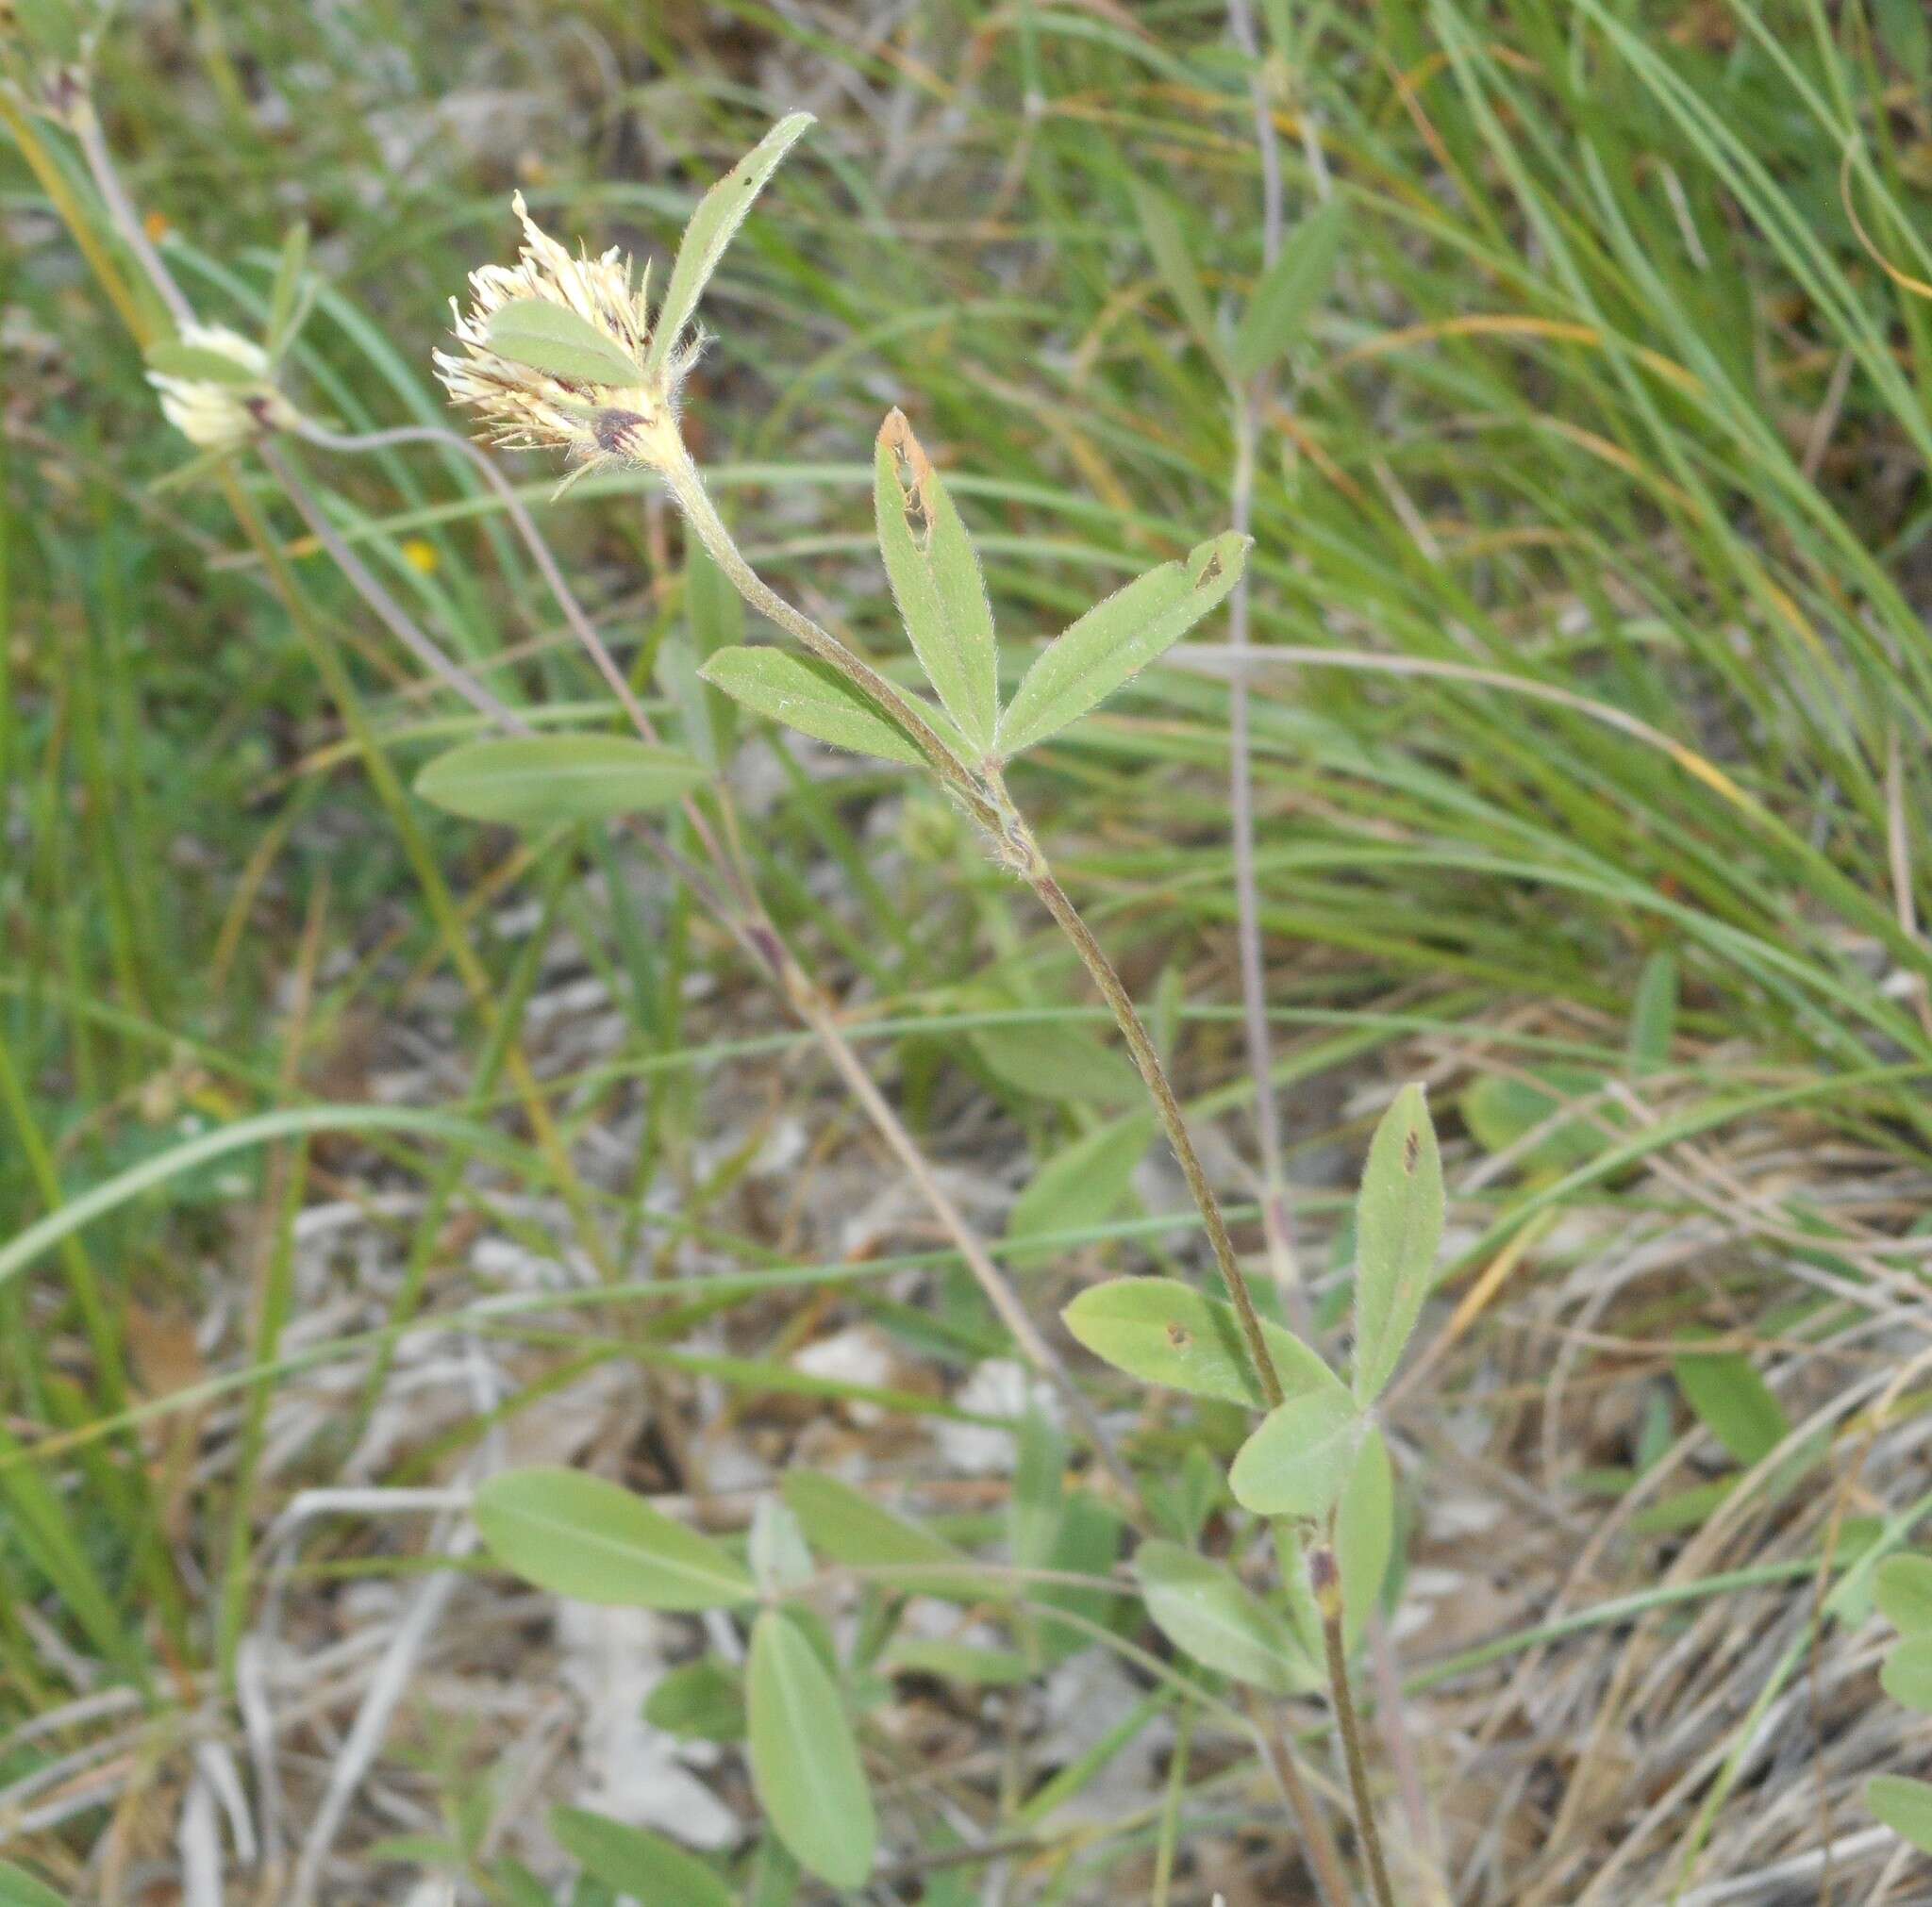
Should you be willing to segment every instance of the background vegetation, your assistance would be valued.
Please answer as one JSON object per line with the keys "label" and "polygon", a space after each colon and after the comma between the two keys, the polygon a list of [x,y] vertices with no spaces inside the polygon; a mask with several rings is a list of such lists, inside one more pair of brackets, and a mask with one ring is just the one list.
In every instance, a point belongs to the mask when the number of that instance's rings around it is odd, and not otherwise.
{"label": "background vegetation", "polygon": [[[1341,207],[1334,274],[1263,396],[1252,486],[1253,769],[1268,999],[1298,1265],[1331,1339],[1366,1134],[1398,1078],[1428,1082],[1453,1221],[1440,1298],[1387,1425],[1399,1476],[1399,1557],[1373,1647],[1379,1778],[1410,1899],[1510,1902],[1913,1899],[1917,1856],[1874,1826],[1855,1789],[1913,1761],[1909,1717],[1876,1697],[1886,1629],[1834,1576],[1908,1536],[1924,1508],[1932,34],[1916,1],[1391,0],[1258,8],[1251,58],[1217,0],[143,8],[111,23],[95,75],[108,141],[152,238],[204,315],[257,333],[290,224],[308,221],[318,284],[288,386],[345,430],[442,420],[427,362],[475,264],[509,256],[513,186],[558,233],[662,257],[697,191],[778,113],[823,122],[791,158],[708,294],[718,332],[687,404],[723,506],[763,567],[897,670],[870,521],[871,439],[903,405],[970,515],[1013,667],[1097,594],[1224,526],[1241,458],[1211,313],[1263,269],[1257,86],[1279,136],[1289,226]],[[1029,1494],[1011,1475],[1030,1401],[1012,1346],[817,1051],[692,900],[610,836],[527,842],[438,817],[401,785],[473,719],[420,676],[255,461],[171,484],[187,450],[61,211],[93,191],[68,139],[1,150],[7,511],[0,539],[0,1834],[78,1899],[412,1899],[425,1874],[515,1899],[574,1866],[546,1804],[583,1801],[687,1834],[759,1903],[809,1896],[758,1832],[736,1748],[638,1718],[704,1624],[561,1612],[474,1561],[463,1516],[478,1468],[542,1458],[595,1469],[741,1534],[776,1473],[843,1474],[990,1559]],[[1103,1598],[1090,1617],[1141,1655],[1036,1634],[1017,1682],[1010,1650],[956,1615],[865,1668],[863,1747],[888,1826],[874,1899],[922,1901],[1309,1899],[1296,1839],[1250,1741],[1151,1662],[1139,1604]],[[974,1222],[998,1238],[1019,1194],[1125,1104],[1074,966],[968,827],[899,772],[764,733],[736,758],[745,848],[847,1028]],[[1068,884],[1144,1002],[1265,1265],[1228,845],[1229,697],[1220,625],[1015,776]],[[341,538],[502,696],[563,715],[602,688],[465,458],[293,452]],[[675,714],[691,647],[739,638],[649,481],[603,473],[540,513],[599,631]],[[1036,1319],[1120,1269],[1197,1275],[1207,1262],[1165,1156],[1129,1136],[1054,1214],[1024,1206],[1006,1255]],[[1091,1397],[1137,1463],[1174,1487],[1241,1427],[1080,1365]],[[1080,1568],[1105,1575],[1122,1536],[1076,1434],[1055,1481],[1102,1526]],[[1325,1805],[1333,1767],[1320,1702],[1288,1705]]]}

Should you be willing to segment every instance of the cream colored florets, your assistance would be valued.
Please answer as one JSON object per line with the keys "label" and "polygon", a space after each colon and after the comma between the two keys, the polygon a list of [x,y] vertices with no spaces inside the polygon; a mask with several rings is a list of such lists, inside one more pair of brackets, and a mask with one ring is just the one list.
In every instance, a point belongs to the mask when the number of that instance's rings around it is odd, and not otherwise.
{"label": "cream colored florets", "polygon": [[[505,448],[562,449],[582,470],[611,461],[653,462],[652,442],[675,427],[677,390],[702,348],[695,337],[670,353],[660,370],[647,373],[643,364],[651,335],[647,275],[633,288],[632,261],[614,247],[596,257],[572,255],[533,222],[519,192],[511,201],[525,236],[516,266],[485,265],[471,274],[472,304],[467,313],[452,299],[460,353],[435,352],[436,370],[454,402],[475,409],[480,433]],[[636,367],[636,382],[620,386],[577,382],[508,360],[490,346],[490,321],[506,305],[533,298],[562,306],[583,319]]]}
{"label": "cream colored florets", "polygon": [[299,422],[299,415],[273,386],[271,359],[260,345],[224,325],[189,323],[180,331],[180,344],[225,359],[236,367],[238,379],[227,381],[148,371],[148,381],[158,390],[164,417],[195,445],[205,449],[233,449],[264,431],[288,428]]}

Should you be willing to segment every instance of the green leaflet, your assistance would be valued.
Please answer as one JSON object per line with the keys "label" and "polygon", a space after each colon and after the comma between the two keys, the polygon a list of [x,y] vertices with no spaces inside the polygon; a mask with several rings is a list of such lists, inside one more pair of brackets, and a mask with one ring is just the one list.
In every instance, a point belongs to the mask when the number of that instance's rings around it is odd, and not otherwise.
{"label": "green leaflet", "polygon": [[1920,1850],[1932,1853],[1932,1783],[1896,1775],[1878,1775],[1868,1780],[1863,1792],[1866,1804],[1874,1816]]}
{"label": "green leaflet", "polygon": [[1602,1094],[1603,1075],[1574,1068],[1544,1066],[1527,1070],[1524,1076],[1485,1074],[1472,1083],[1460,1096],[1459,1110],[1465,1130],[1492,1154],[1517,1148],[1532,1132],[1540,1135],[1527,1151],[1516,1153],[1520,1169],[1528,1174],[1553,1176],[1603,1153],[1614,1139],[1604,1128],[1602,1108],[1565,1118],[1566,1103]]}
{"label": "green leaflet", "polygon": [[1394,1545],[1394,1495],[1392,1465],[1380,1430],[1371,1425],[1341,1491],[1338,1507],[1336,1550],[1343,1599],[1345,1638],[1352,1649],[1359,1640],[1381,1594]]}
{"label": "green leaflet", "polygon": [[298,220],[289,227],[278,259],[276,273],[271,288],[265,340],[272,358],[281,358],[299,328],[307,308],[306,275],[310,245],[310,230],[305,220]]}
{"label": "green leaflet", "polygon": [[59,1895],[24,1869],[12,1864],[0,1861],[0,1907],[68,1907]]}
{"label": "green leaflet", "polygon": [[419,772],[414,785],[418,795],[447,811],[474,821],[540,828],[575,821],[603,820],[673,804],[708,780],[706,769],[691,756],[628,738],[589,734],[560,734],[475,741],[437,756]]}
{"label": "green leaflet", "polygon": [[1292,1397],[1270,1413],[1239,1451],[1229,1473],[1229,1484],[1238,1501],[1257,1515],[1322,1518],[1333,1507],[1355,1464],[1368,1425],[1345,1389],[1339,1385]]}
{"label": "green leaflet", "polygon": [[1874,1573],[1874,1591],[1876,1607],[1905,1636],[1932,1633],[1932,1557],[1907,1553],[1890,1556],[1878,1564]]}
{"label": "green leaflet", "polygon": [[1231,531],[1195,548],[1185,561],[1169,562],[1141,576],[1079,618],[1045,649],[1029,669],[999,723],[994,748],[1002,759],[1014,756],[1078,720],[1175,642],[1227,595],[1243,571],[1248,540]]}
{"label": "green leaflet", "polygon": [[968,1036],[979,1058],[1002,1083],[1026,1095],[1058,1103],[1073,1102],[1115,1105],[1139,1099],[1143,1087],[1139,1072],[1123,1052],[1104,1045],[1083,1027],[1043,1021],[1014,1025],[991,1025],[974,1029]]}
{"label": "green leaflet", "polygon": [[1157,1539],[1142,1543],[1133,1566],[1150,1617],[1174,1645],[1198,1663],[1236,1680],[1277,1694],[1303,1692],[1319,1683],[1320,1676],[1287,1617],[1256,1598],[1228,1569],[1175,1544]]}
{"label": "green leaflet", "polygon": [[1104,1223],[1117,1213],[1129,1195],[1132,1178],[1154,1135],[1155,1123],[1150,1114],[1130,1113],[1096,1128],[1052,1155],[1042,1164],[1013,1206],[1006,1230],[1008,1243],[1043,1234],[1078,1231]]}
{"label": "green leaflet", "polygon": [[703,196],[686,227],[646,352],[644,370],[654,373],[661,370],[693,313],[708,279],[764,185],[798,138],[816,122],[812,113],[796,112],[783,118]]}
{"label": "green leaflet", "polygon": [[682,1738],[724,1742],[742,1740],[747,1727],[741,1680],[715,1657],[708,1655],[668,1671],[650,1691],[643,1707],[644,1718],[654,1726]]}
{"label": "green leaflet", "polygon": [[1357,1243],[1355,1392],[1364,1407],[1378,1396],[1394,1371],[1433,1282],[1444,1215],[1444,1191],[1439,1150],[1422,1087],[1411,1084],[1402,1089],[1378,1125],[1371,1148],[1357,1202]]}
{"label": "green leaflet", "polygon": [[769,1829],[761,1835],[754,1855],[751,1880],[744,1907],[795,1907],[802,1887],[802,1867],[781,1839]]}
{"label": "green leaflet", "polygon": [[558,1807],[551,1812],[551,1829],[558,1841],[590,1874],[625,1899],[644,1903],[675,1902],[678,1907],[735,1907],[736,1895],[712,1866],[661,1835],[581,1808]]}
{"label": "green leaflet", "polygon": [[1201,346],[1217,355],[1219,349],[1211,308],[1189,245],[1177,208],[1169,195],[1144,181],[1130,177],[1128,182],[1144,237],[1169,295]]}
{"label": "green leaflet", "polygon": [[610,389],[627,389],[641,384],[641,370],[628,355],[588,320],[570,307],[541,298],[523,298],[503,305],[490,317],[486,336],[490,349],[508,361],[569,382]]}
{"label": "green leaflet", "polygon": [[[1173,1279],[1143,1277],[1112,1280],[1081,1292],[1061,1314],[1072,1335],[1093,1354],[1143,1382],[1261,1408],[1265,1398],[1248,1364],[1240,1325],[1231,1305]],[[1263,1318],[1262,1326],[1283,1390],[1290,1395],[1324,1389],[1346,1397],[1346,1390],[1319,1355],[1284,1328]]]}
{"label": "green leaflet", "polygon": [[1024,1657],[1015,1651],[982,1648],[944,1638],[903,1637],[893,1642],[882,1665],[889,1672],[921,1674],[973,1686],[1013,1686],[1031,1681],[1035,1672]]}
{"label": "green leaflet", "polygon": [[1226,1496],[1224,1467],[1204,1442],[1191,1443],[1178,1467],[1169,1467],[1164,1474],[1151,1475],[1144,1481],[1149,1505],[1160,1528],[1187,1548],[1197,1546],[1209,1517]]}
{"label": "green leaflet", "polygon": [[[1044,1563],[1050,1571],[1102,1580],[1112,1575],[1125,1529],[1117,1512],[1090,1491],[1077,1489],[1065,1495],[1059,1525]],[[1129,1592],[1120,1587],[1088,1587],[1066,1583],[1034,1584],[1028,1600],[1079,1617],[1087,1624],[1112,1624],[1122,1614]],[[1044,1664],[1050,1666],[1092,1646],[1091,1630],[1044,1617],[1039,1624],[1038,1640]]]}
{"label": "green leaflet", "polygon": [[831,1476],[810,1471],[791,1471],[783,1478],[779,1490],[814,1550],[835,1563],[865,1570],[871,1578],[906,1591],[973,1603],[1011,1594],[997,1581],[974,1573],[971,1559],[961,1550],[910,1520],[880,1507],[857,1489]]}
{"label": "green leaflet", "polygon": [[924,765],[925,755],[905,731],[875,707],[830,666],[814,657],[802,657],[775,648],[733,647],[717,651],[697,672],[702,678],[746,706],[830,745],[907,764]]}
{"label": "green leaflet", "polygon": [[1230,356],[1236,376],[1245,382],[1270,367],[1301,334],[1307,316],[1328,290],[1339,257],[1344,212],[1339,201],[1330,201],[1308,215],[1288,237],[1278,257],[1257,285],[1237,331]]}
{"label": "green leaflet", "polygon": [[1880,1675],[1881,1686],[1891,1699],[1917,1712],[1932,1714],[1932,1634],[1921,1633],[1895,1646],[1883,1664]]}
{"label": "green leaflet", "polygon": [[1735,1460],[1747,1467],[1757,1464],[1783,1441],[1790,1430],[1789,1418],[1761,1375],[1744,1355],[1734,1351],[1703,1353],[1688,1351],[1673,1358],[1673,1374],[1694,1413]]}
{"label": "green leaflet", "polygon": [[836,1888],[861,1886],[871,1870],[876,1840],[875,1816],[850,1722],[837,1686],[812,1644],[786,1611],[769,1608],[760,1614],[754,1627],[746,1675],[751,1767],[758,1796],[773,1827],[791,1853],[809,1871]]}
{"label": "green leaflet", "polygon": [[747,1564],[763,1598],[775,1601],[809,1584],[814,1574],[814,1563],[799,1518],[781,1499],[767,1495],[757,1501],[747,1542]]}
{"label": "green leaflet", "polygon": [[507,1907],[555,1907],[555,1898],[525,1866],[513,1859],[506,1858],[495,1865],[491,1877],[500,1889]]}
{"label": "green leaflet", "polygon": [[732,1606],[756,1600],[757,1589],[748,1572],[723,1547],[671,1519],[636,1494],[581,1471],[542,1466],[506,1472],[487,1481],[477,1492],[473,1514],[485,1543],[499,1563],[530,1583],[574,1600],[601,1604],[686,1611]]}
{"label": "green leaflet", "polygon": [[973,752],[981,755],[991,748],[997,717],[997,651],[992,617],[975,553],[957,508],[901,411],[890,413],[876,438],[874,466],[874,497],[877,536],[895,601],[923,670]]}
{"label": "green leaflet", "polygon": [[[1369,1620],[1380,1603],[1394,1549],[1395,1523],[1392,1467],[1380,1431],[1371,1424],[1337,1500],[1334,1548],[1343,1608],[1344,1644],[1351,1651],[1359,1646]],[[1294,1526],[1277,1522],[1274,1534],[1282,1584],[1297,1631],[1311,1659],[1319,1659],[1324,1651],[1323,1620],[1309,1583],[1305,1559],[1304,1533]]]}

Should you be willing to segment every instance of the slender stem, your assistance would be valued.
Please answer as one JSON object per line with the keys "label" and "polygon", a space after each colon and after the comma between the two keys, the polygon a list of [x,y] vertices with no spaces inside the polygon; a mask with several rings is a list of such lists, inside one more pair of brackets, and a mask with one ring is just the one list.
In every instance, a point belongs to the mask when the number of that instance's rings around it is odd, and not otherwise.
{"label": "slender stem", "polygon": [[993,825],[996,818],[970,771],[957,757],[917,706],[873,666],[766,584],[743,556],[709,498],[700,473],[673,427],[668,432],[652,467],[658,470],[694,532],[745,601],[842,675],[909,734],[940,776],[983,824]]}
{"label": "slender stem", "polygon": [[1249,65],[1250,91],[1262,179],[1262,249],[1264,268],[1273,266],[1280,254],[1284,225],[1284,193],[1279,144],[1261,50],[1256,34],[1250,0],[1227,0],[1230,28],[1239,49]]}
{"label": "slender stem", "polygon": [[[1022,819],[1008,808],[1008,829],[1031,858],[1030,884],[1074,948],[1116,1018],[1200,1211],[1242,1331],[1248,1356],[1270,1410],[1283,1402],[1283,1392],[1247,1282],[1236,1256],[1218,1201],[1191,1142],[1182,1110],[1155,1047],[1118,972],[1046,865]],[[1335,1617],[1322,1604],[1328,1673],[1335,1711],[1346,1743],[1357,1822],[1379,1907],[1392,1907],[1370,1797],[1341,1638],[1340,1584],[1330,1550],[1315,1552],[1325,1559]],[[1333,1845],[1285,1744],[1271,1744],[1269,1751],[1317,1868],[1318,1885],[1336,1902],[1350,1899]],[[1006,793],[996,775],[989,781],[1000,797]]]}
{"label": "slender stem", "polygon": [[1275,1711],[1268,1711],[1251,1692],[1247,1698],[1249,1712],[1267,1760],[1283,1791],[1302,1836],[1304,1852],[1324,1907],[1349,1907],[1355,1899],[1337,1844],[1302,1772],[1292,1745]]}
{"label": "slender stem", "polygon": [[1240,1265],[1218,1201],[1190,1136],[1183,1112],[1154,1043],[1116,970],[1044,862],[1018,813],[1009,810],[1008,828],[1017,828],[1033,859],[1028,883],[1069,939],[1113,1014],[1147,1089],[1204,1222],[1217,1264],[1237,1313],[1249,1359],[1269,1410],[1282,1403],[1284,1395],[1247,1280]]}
{"label": "slender stem", "polygon": [[414,658],[492,724],[518,734],[531,734],[530,723],[435,644],[350,547],[280,447],[265,439],[258,447],[261,458],[293,504],[308,529],[377,619]]}
{"label": "slender stem", "polygon": [[1310,1584],[1323,1624],[1325,1655],[1336,1718],[1341,1737],[1357,1828],[1377,1907],[1396,1907],[1381,1844],[1368,1779],[1361,1727],[1350,1685],[1344,1636],[1344,1614],[1341,1578],[1332,1543],[1332,1538],[1310,1550],[1308,1560]]}
{"label": "slender stem", "polygon": [[[1259,908],[1249,697],[1245,670],[1237,670],[1229,683],[1230,821],[1236,907],[1236,926],[1245,1048],[1255,1092],[1256,1138],[1260,1169],[1262,1223],[1271,1267],[1289,1308],[1291,1321],[1302,1335],[1311,1335],[1311,1313],[1291,1241],[1282,1168],[1283,1140],[1273,1063]],[[1262,400],[1259,388],[1251,387],[1235,397],[1236,464],[1231,490],[1231,527],[1244,537],[1251,532],[1256,449]],[[1244,572],[1229,597],[1229,649],[1244,655],[1250,638],[1249,579]]]}
{"label": "slender stem", "polygon": [[318,447],[340,453],[365,454],[408,443],[432,443],[465,455],[495,494],[539,570],[572,631],[602,674],[641,738],[654,743],[658,738],[634,689],[583,608],[523,501],[495,460],[466,437],[436,425],[406,425],[356,435],[341,435],[305,419],[295,433]]}
{"label": "slender stem", "polygon": [[160,257],[125,191],[111,159],[92,101],[83,98],[76,104],[67,119],[110,217],[136,259],[142,265],[177,328],[184,329],[195,322],[194,310]]}

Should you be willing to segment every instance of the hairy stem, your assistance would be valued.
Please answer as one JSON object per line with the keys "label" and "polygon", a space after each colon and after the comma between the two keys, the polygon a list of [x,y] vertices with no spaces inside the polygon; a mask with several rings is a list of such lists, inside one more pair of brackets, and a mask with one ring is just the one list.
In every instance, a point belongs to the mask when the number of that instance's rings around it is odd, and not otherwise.
{"label": "hairy stem", "polygon": [[744,599],[890,713],[913,736],[948,786],[962,788],[972,812],[991,830],[1009,863],[1020,871],[1074,947],[1117,1020],[1201,1214],[1222,1276],[1237,1312],[1250,1362],[1266,1403],[1271,1410],[1283,1401],[1283,1392],[1252,1296],[1219,1204],[1189,1133],[1184,1115],[1151,1037],[1116,970],[1057,880],[992,763],[983,764],[977,778],[954,756],[906,697],[860,657],[763,582],[741,553],[717,512],[681,439],[665,444],[657,466],[691,527]]}
{"label": "hairy stem", "polygon": [[958,795],[983,824],[991,825],[995,818],[969,770],[958,759],[919,708],[877,670],[764,582],[741,553],[712,503],[698,469],[672,426],[654,464],[691,526],[744,600],[841,675],[907,731],[941,779]]}
{"label": "hairy stem", "polygon": [[1309,1580],[1323,1625],[1326,1663],[1337,1725],[1341,1736],[1357,1826],[1377,1907],[1396,1907],[1377,1827],[1369,1783],[1360,1724],[1350,1683],[1344,1636],[1344,1611],[1340,1575],[1332,1542],[1332,1538],[1311,1550],[1308,1560]]}
{"label": "hairy stem", "polygon": [[1033,862],[1028,883],[1068,938],[1113,1014],[1145,1086],[1202,1218],[1217,1265],[1239,1318],[1247,1354],[1268,1409],[1277,1407],[1285,1398],[1245,1274],[1241,1268],[1218,1200],[1193,1145],[1183,1112],[1154,1043],[1112,963],[1052,873],[1016,811],[1009,811],[1008,827],[1017,828]]}

